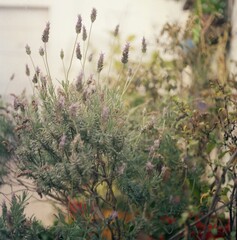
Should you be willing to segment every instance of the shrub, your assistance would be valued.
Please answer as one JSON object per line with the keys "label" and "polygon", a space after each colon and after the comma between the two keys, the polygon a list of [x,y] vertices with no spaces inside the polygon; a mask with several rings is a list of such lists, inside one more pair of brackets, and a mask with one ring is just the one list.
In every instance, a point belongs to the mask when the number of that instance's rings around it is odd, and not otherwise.
{"label": "shrub", "polygon": [[[64,68],[64,80],[54,85],[47,59],[47,43],[49,39],[50,23],[47,24],[42,36],[43,46],[39,52],[45,62],[45,72],[35,65],[28,44],[25,49],[34,66],[32,97],[14,96],[14,112],[15,134],[18,139],[14,154],[18,171],[18,179],[23,176],[32,180],[36,191],[40,197],[44,195],[50,197],[63,206],[59,212],[55,223],[51,228],[46,230],[37,225],[43,232],[48,230],[49,238],[64,239],[174,239],[183,238],[192,239],[230,236],[230,232],[234,230],[235,213],[234,198],[236,194],[236,183],[235,162],[236,155],[235,116],[235,81],[225,68],[225,54],[222,50],[216,61],[218,76],[212,68],[210,62],[219,47],[225,47],[227,39],[223,35],[218,45],[210,47],[209,42],[200,35],[191,37],[191,47],[186,45],[186,37],[190,36],[188,31],[180,38],[178,26],[166,25],[162,33],[170,37],[166,50],[173,53],[175,57],[171,60],[164,60],[157,51],[150,61],[143,64],[129,61],[131,46],[128,42],[120,54],[120,65],[116,64],[119,72],[113,81],[107,76],[102,75],[105,62],[104,54],[99,55],[95,74],[87,73],[87,56],[92,26],[98,13],[93,9],[91,15],[91,26],[88,34],[79,14],[76,26],[76,38],[68,70],[64,64],[64,51],[60,53]],[[74,56],[81,62],[81,71],[74,82],[69,76]],[[184,86],[181,74],[187,65],[191,68],[192,81],[190,86]],[[230,214],[227,221],[219,213],[222,208]],[[142,38],[142,55],[147,51],[146,39]],[[197,28],[196,22],[189,21],[186,28]],[[78,40],[80,34],[84,43],[84,50]],[[19,215],[23,216],[23,208],[18,204]],[[30,77],[30,69],[27,65],[26,72]],[[136,90],[143,86],[143,94]],[[118,36],[118,26],[114,37]],[[2,227],[8,229],[8,225]]]}

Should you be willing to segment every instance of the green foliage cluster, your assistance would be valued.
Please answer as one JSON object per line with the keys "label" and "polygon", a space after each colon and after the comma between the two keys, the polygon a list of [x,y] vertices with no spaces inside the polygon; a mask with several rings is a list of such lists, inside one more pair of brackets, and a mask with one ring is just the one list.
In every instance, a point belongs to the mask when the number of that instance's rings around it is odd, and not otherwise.
{"label": "green foliage cluster", "polygon": [[37,240],[42,239],[48,239],[49,234],[43,226],[34,218],[27,218],[24,213],[24,210],[27,203],[27,195],[24,191],[21,197],[13,195],[11,201],[10,207],[8,208],[5,202],[2,203],[2,214],[0,218],[0,236],[2,240],[14,239],[16,240],[29,239],[33,239]]}
{"label": "green foliage cluster", "polygon": [[201,0],[202,7],[203,11],[203,13],[209,14],[212,13],[212,14],[214,13],[218,13],[224,15],[225,8],[227,7],[227,1],[225,0]]}
{"label": "green foliage cluster", "polygon": [[2,101],[0,101],[0,185],[4,183],[4,179],[3,178],[7,175],[8,171],[8,164],[12,154],[12,151],[16,142],[16,140],[14,132],[14,125],[13,120],[8,113],[8,106]]}
{"label": "green foliage cluster", "polygon": [[[153,53],[151,60],[144,63],[128,61],[130,44],[125,45],[120,63],[114,62],[119,71],[116,80],[108,76],[103,76],[104,56],[100,55],[97,65],[97,72],[92,75],[88,75],[85,67],[91,31],[88,36],[83,29],[82,34],[85,48],[82,52],[77,38],[81,32],[81,19],[79,14],[76,29],[76,39],[68,71],[64,68],[64,79],[57,85],[52,83],[47,57],[47,47],[49,28],[47,24],[42,37],[45,46],[39,50],[45,64],[45,72],[35,67],[33,77],[33,94],[30,99],[23,95],[14,97],[13,109],[9,114],[14,120],[14,135],[17,140],[17,145],[14,150],[14,157],[19,179],[23,177],[31,179],[39,196],[47,196],[62,205],[63,209],[58,212],[56,222],[47,230],[34,220],[27,220],[23,212],[26,200],[26,194],[21,199],[13,196],[9,210],[2,203],[1,234],[6,239],[44,239],[139,239],[139,237],[155,239],[195,239],[200,236],[204,239],[211,234],[218,235],[219,227],[224,220],[216,213],[217,209],[222,209],[228,216],[229,221],[228,230],[224,230],[223,237],[230,237],[231,232],[235,232],[236,209],[234,203],[236,195],[236,110],[236,78],[227,71],[225,49],[227,41],[226,35],[219,36],[218,44],[210,46],[208,41],[199,34],[197,41],[189,38],[197,23],[190,18],[184,36],[180,36],[180,26],[167,24],[161,33],[169,37],[162,46],[166,53],[172,53],[173,57],[170,61],[162,57],[159,51]],[[81,72],[75,82],[68,79],[74,53],[81,63]],[[205,221],[203,229],[198,232],[197,221],[193,220],[200,217]],[[189,67],[189,85],[183,82],[185,72]],[[91,27],[96,18],[96,9],[91,12]],[[146,43],[144,38],[142,44],[142,54],[146,53]],[[28,44],[25,51],[33,62]],[[210,224],[214,224],[216,228],[210,233]],[[64,61],[64,52],[59,55]],[[9,215],[15,222],[9,222]],[[28,65],[26,74],[30,76]],[[118,31],[113,37],[118,37]]]}

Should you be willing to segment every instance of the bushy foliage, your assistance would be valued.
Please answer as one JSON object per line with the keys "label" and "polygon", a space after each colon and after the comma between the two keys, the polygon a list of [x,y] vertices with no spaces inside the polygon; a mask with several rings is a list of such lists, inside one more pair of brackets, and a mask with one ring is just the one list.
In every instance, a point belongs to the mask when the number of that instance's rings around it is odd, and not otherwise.
{"label": "bushy foliage", "polygon": [[[14,97],[12,116],[15,124],[15,135],[18,139],[14,154],[18,171],[18,178],[25,177],[31,179],[39,196],[47,196],[62,204],[63,208],[59,212],[55,223],[51,228],[46,230],[36,223],[25,229],[27,233],[16,230],[17,234],[28,234],[34,225],[39,229],[35,232],[48,231],[48,239],[85,239],[190,239],[220,237],[228,237],[234,232],[236,184],[236,134],[235,77],[227,71],[225,48],[228,40],[226,33],[219,37],[218,44],[212,46],[199,29],[196,36],[192,31],[202,26],[190,16],[185,33],[181,36],[179,26],[166,24],[161,34],[168,36],[162,46],[166,53],[172,53],[173,58],[168,60],[161,56],[160,52],[154,52],[151,60],[145,63],[128,61],[130,44],[124,46],[119,63],[115,61],[118,79],[114,80],[114,75],[103,76],[104,54],[100,55],[97,64],[97,70],[93,75],[86,72],[87,54],[91,32],[87,35],[85,28],[81,24],[82,19],[79,14],[76,26],[76,39],[68,70],[64,69],[64,80],[57,85],[53,83],[47,56],[47,47],[50,25],[46,25],[42,38],[44,46],[39,52],[45,62],[45,72],[36,67],[33,76],[33,94],[30,99],[23,95]],[[81,63],[81,71],[76,80],[71,81],[69,76],[74,54]],[[12,202],[20,211],[13,214],[21,216],[21,222],[25,222],[23,212],[23,200],[17,201],[15,195]],[[81,31],[85,49],[81,50],[77,41]],[[190,82],[184,83],[184,75],[188,66]],[[96,18],[97,11],[93,9],[91,15],[91,27]],[[146,51],[146,40],[142,38],[142,56]],[[35,67],[31,54],[30,46],[26,45],[26,51]],[[219,209],[228,214],[228,219],[219,214]],[[2,227],[4,233],[9,232],[9,224]],[[7,212],[3,203],[3,223]],[[60,56],[63,62],[65,53],[61,50]],[[30,77],[30,70],[27,64],[26,73]],[[113,36],[118,37],[118,26]]]}
{"label": "bushy foliage", "polygon": [[27,195],[24,191],[21,197],[13,195],[11,201],[9,208],[4,201],[2,204],[2,215],[0,218],[0,236],[2,240],[6,240],[13,239],[17,240],[28,239],[49,239],[50,233],[48,230],[46,234],[46,229],[34,218],[27,218],[24,213],[24,210],[27,203]]}
{"label": "bushy foliage", "polygon": [[14,125],[13,120],[8,113],[8,107],[2,100],[0,103],[0,185],[4,183],[4,182],[3,178],[9,173],[8,168],[9,161],[12,155],[13,150],[16,143],[16,140],[14,132]]}

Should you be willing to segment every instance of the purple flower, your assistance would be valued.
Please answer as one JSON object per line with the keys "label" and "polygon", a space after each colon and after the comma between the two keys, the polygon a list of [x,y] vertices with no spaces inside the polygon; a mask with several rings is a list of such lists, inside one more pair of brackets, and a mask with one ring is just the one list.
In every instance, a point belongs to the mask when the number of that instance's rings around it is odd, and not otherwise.
{"label": "purple flower", "polygon": [[83,41],[86,41],[87,37],[87,32],[85,26],[83,26],[83,30],[82,37]]}
{"label": "purple flower", "polygon": [[104,55],[105,54],[101,53],[98,61],[97,68],[97,72],[100,73],[102,71],[104,62]]}
{"label": "purple flower", "polygon": [[69,107],[69,111],[71,116],[76,116],[76,115],[78,108],[78,104],[76,103],[72,103]]}
{"label": "purple flower", "polygon": [[124,64],[126,64],[128,61],[128,57],[130,45],[129,43],[126,43],[124,48],[122,54],[121,62]]}
{"label": "purple flower", "polygon": [[65,104],[65,98],[62,96],[60,96],[58,102],[58,106],[61,110],[64,106]]}
{"label": "purple flower", "polygon": [[103,121],[107,121],[109,117],[110,109],[106,106],[105,105],[102,109],[101,117]]}
{"label": "purple flower", "polygon": [[61,49],[60,53],[60,57],[63,61],[64,56],[64,52],[63,49]]}
{"label": "purple flower", "polygon": [[81,32],[82,24],[82,19],[81,15],[78,15],[78,18],[75,29],[77,34],[79,34]]}
{"label": "purple flower", "polygon": [[28,44],[25,46],[25,47],[27,55],[30,55],[31,54],[31,50]]}
{"label": "purple flower", "polygon": [[30,70],[28,65],[26,64],[25,68],[25,72],[27,76],[30,76]]}
{"label": "purple flower", "polygon": [[119,25],[116,25],[114,32],[114,36],[117,37],[119,32]]}
{"label": "purple flower", "polygon": [[47,21],[46,26],[43,32],[42,36],[42,40],[45,44],[46,42],[47,44],[49,37],[50,23],[48,22]]}
{"label": "purple flower", "polygon": [[93,23],[96,19],[97,14],[97,10],[94,8],[93,7],[91,14],[91,22]]}
{"label": "purple flower", "polygon": [[143,36],[142,43],[142,53],[146,53],[147,48],[147,44],[145,39]]}
{"label": "purple flower", "polygon": [[82,71],[78,76],[76,80],[76,85],[75,83],[76,87],[76,90],[79,91],[82,89],[82,83],[83,77],[84,75]]}
{"label": "purple flower", "polygon": [[41,47],[40,46],[39,52],[40,56],[44,56],[44,49]]}
{"label": "purple flower", "polygon": [[81,48],[80,50],[80,45],[81,44],[77,43],[76,52],[76,56],[80,61],[82,59]]}
{"label": "purple flower", "polygon": [[66,136],[64,133],[60,139],[59,146],[60,149],[63,149],[66,143]]}

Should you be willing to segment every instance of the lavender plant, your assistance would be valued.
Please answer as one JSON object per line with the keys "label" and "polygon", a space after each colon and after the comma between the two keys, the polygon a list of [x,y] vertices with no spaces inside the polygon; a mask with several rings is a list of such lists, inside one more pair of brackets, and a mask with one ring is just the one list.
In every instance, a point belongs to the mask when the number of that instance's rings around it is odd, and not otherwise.
{"label": "lavender plant", "polygon": [[[88,32],[79,14],[75,28],[76,37],[72,50],[72,55],[67,69],[64,60],[64,50],[59,51],[64,71],[64,78],[59,85],[54,84],[47,58],[47,44],[49,40],[50,23],[47,24],[42,36],[43,46],[39,50],[45,66],[45,70],[39,69],[32,59],[30,46],[26,45],[26,51],[32,63],[33,75],[30,67],[26,64],[26,75],[32,79],[33,94],[31,99],[21,96],[14,96],[14,111],[15,133],[18,139],[14,157],[18,172],[18,178],[26,177],[33,181],[34,189],[41,197],[46,195],[62,205],[62,210],[58,213],[56,222],[49,231],[49,238],[64,239],[177,239],[183,238],[190,239],[216,237],[222,231],[226,231],[220,236],[230,236],[230,231],[234,232],[236,184],[235,161],[236,154],[235,117],[235,94],[232,90],[236,88],[235,81],[224,72],[217,77],[215,71],[210,71],[211,67],[210,61],[218,48],[206,48],[200,38],[189,50],[182,44],[184,39],[179,39],[179,26],[165,25],[164,30],[171,39],[168,45],[163,45],[167,51],[172,52],[177,57],[169,61],[162,58],[159,52],[154,53],[149,63],[135,62],[130,61],[131,43],[127,42],[120,53],[118,72],[115,80],[111,83],[113,65],[115,61],[110,60],[107,75],[103,75],[106,59],[105,53],[100,53],[94,73],[88,72],[87,65],[91,63],[88,59],[89,44],[93,24],[96,20],[97,10],[93,8],[90,16],[91,24]],[[181,75],[187,64],[192,70],[191,75],[194,80],[189,87],[183,85]],[[78,75],[73,82],[70,76],[73,61],[80,61],[81,67]],[[230,222],[225,228],[224,220],[214,213],[221,209],[227,210]],[[147,42],[142,38],[141,57],[147,52]],[[119,27],[116,26],[113,36],[117,40]],[[222,160],[227,156],[231,157],[226,165]],[[217,61],[219,69],[223,69],[221,61]],[[210,228],[214,229],[217,233],[209,233]],[[224,36],[220,44],[225,44]],[[138,91],[142,85],[143,93]],[[222,222],[221,231],[220,224],[214,221]],[[187,29],[191,28],[188,21]],[[208,168],[211,174],[206,174]]]}
{"label": "lavender plant", "polygon": [[[142,173],[146,163],[146,158],[139,156],[140,152],[143,156],[144,147],[138,147],[135,140],[140,133],[130,128],[127,110],[123,102],[123,95],[132,79],[127,79],[122,90],[110,89],[103,84],[103,80],[100,76],[104,66],[104,53],[100,54],[97,65],[97,72],[92,74],[86,74],[87,54],[91,33],[92,25],[96,19],[97,11],[93,9],[91,15],[91,24],[88,36],[86,29],[79,14],[76,26],[76,39],[68,69],[65,69],[65,78],[58,87],[54,86],[47,58],[47,44],[49,40],[50,23],[47,24],[42,36],[44,48],[40,48],[39,53],[42,57],[45,64],[46,74],[35,65],[31,53],[30,47],[26,45],[26,52],[29,56],[32,63],[34,72],[32,81],[34,89],[32,100],[15,96],[15,102],[19,103],[15,108],[16,133],[20,141],[15,151],[19,172],[18,177],[24,176],[32,180],[35,186],[35,191],[41,196],[48,196],[63,205],[68,211],[68,218],[72,217],[69,213],[71,202],[75,198],[87,205],[89,213],[78,215],[76,219],[84,228],[77,232],[77,235],[86,238],[99,237],[99,231],[103,235],[103,231],[108,231],[111,239],[125,239],[130,236],[138,234],[141,229],[142,224],[133,225],[133,232],[126,228],[125,219],[117,217],[121,207],[130,212],[129,205],[142,209],[145,203],[146,194],[148,190],[146,186],[137,186],[136,181],[128,183],[131,179],[131,175]],[[81,72],[75,82],[71,81],[69,75],[74,55],[81,63]],[[128,64],[129,43],[127,43],[122,53],[121,65]],[[104,209],[111,210],[111,215],[105,216]],[[82,43],[78,42],[78,37],[82,30]],[[64,52],[60,51],[60,58],[64,61]],[[143,39],[143,54],[145,51],[145,39]],[[68,233],[64,232],[63,237],[68,238]],[[28,65],[25,72],[30,75]],[[125,171],[128,179],[124,181]]]}

